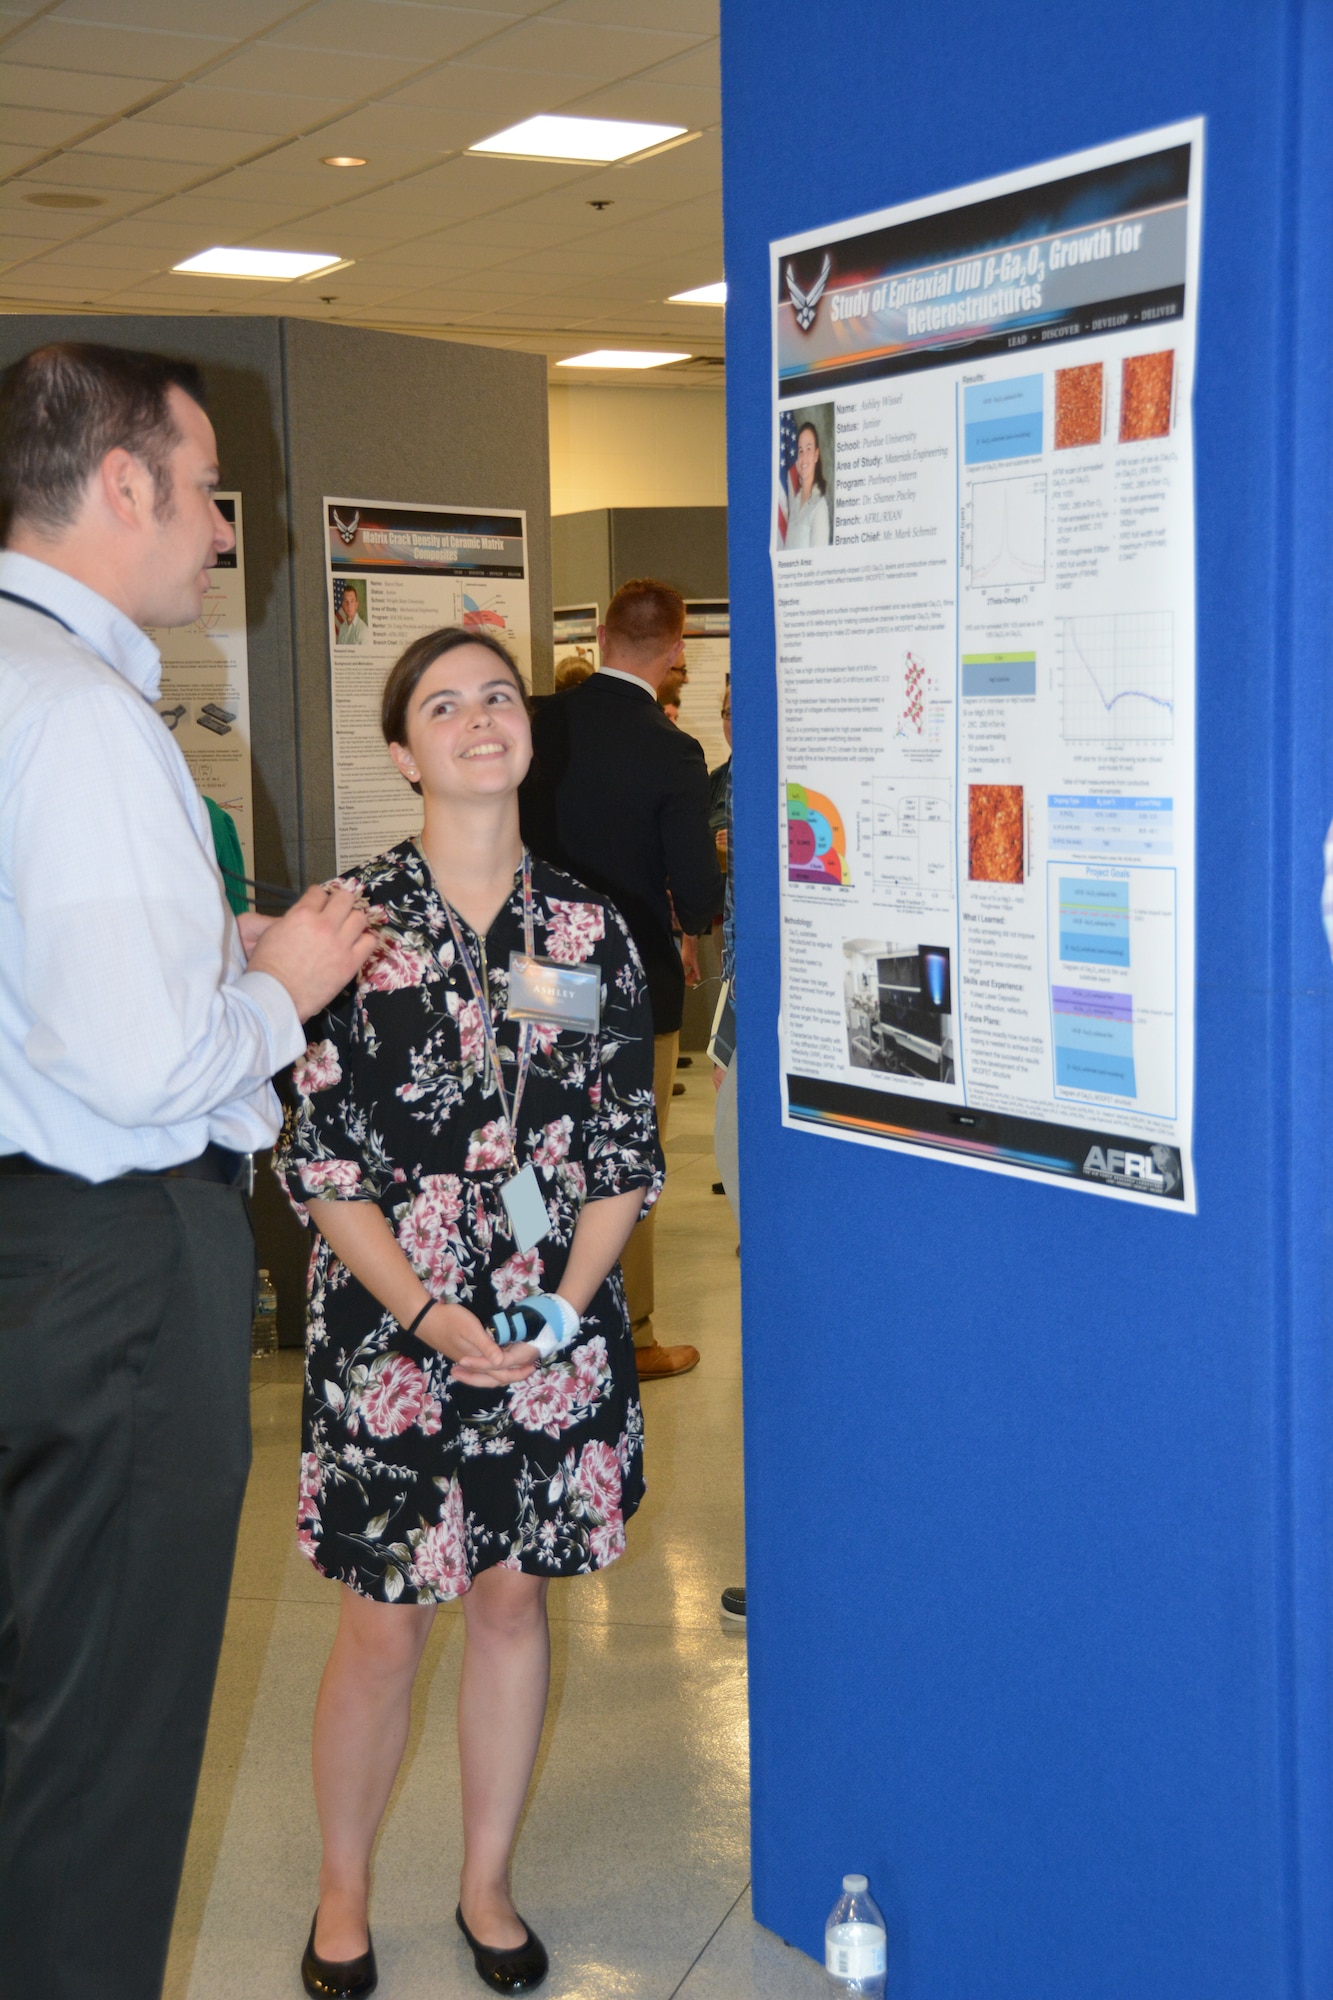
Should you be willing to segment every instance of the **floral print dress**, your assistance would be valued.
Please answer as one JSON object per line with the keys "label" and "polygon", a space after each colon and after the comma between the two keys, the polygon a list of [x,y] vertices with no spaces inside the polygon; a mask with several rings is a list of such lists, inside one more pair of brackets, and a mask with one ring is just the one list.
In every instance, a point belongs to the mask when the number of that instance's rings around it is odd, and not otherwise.
{"label": "floral print dress", "polygon": [[[467,1305],[482,1321],[533,1292],[557,1290],[583,1201],[643,1188],[650,1206],[664,1181],[652,1093],[653,1035],[642,967],[614,906],[536,858],[531,862],[536,953],[601,970],[600,1033],[532,1024],[530,1066],[518,1116],[520,1163],[533,1162],[551,1222],[550,1235],[526,1254],[517,1251],[500,1191],[512,1172],[502,1100],[489,1076],[482,1020],[425,859],[408,841],[342,879],[364,897],[379,941],[357,980],[313,1023],[274,1162],[303,1221],[307,1198],[375,1200],[430,1294]],[[596,1571],[624,1552],[624,1525],[642,1497],[642,1422],[633,1349],[618,1267],[594,1295],[573,1344],[507,1391],[456,1384],[449,1361],[400,1326],[316,1235],[310,1269],[298,1539],[320,1572],[380,1601],[430,1604],[461,1596],[479,1571],[498,1564],[548,1578]],[[521,1028],[506,1016],[509,953],[524,947],[521,876],[483,941],[456,919],[487,993],[511,1106]]]}

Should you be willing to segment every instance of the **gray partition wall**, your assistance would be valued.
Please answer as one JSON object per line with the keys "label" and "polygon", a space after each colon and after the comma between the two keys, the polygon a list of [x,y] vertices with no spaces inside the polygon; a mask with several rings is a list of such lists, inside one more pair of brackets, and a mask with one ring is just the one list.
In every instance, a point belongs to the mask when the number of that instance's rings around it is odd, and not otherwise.
{"label": "gray partition wall", "polygon": [[650,575],[669,583],[688,598],[728,598],[727,508],[720,506],[615,508],[591,510],[558,516],[551,522],[555,602],[564,606],[596,602],[603,612],[614,591],[632,577]]}
{"label": "gray partition wall", "polygon": [[[551,572],[546,363],[538,356],[281,318],[0,315],[0,368],[45,341],[82,340],[167,352],[194,360],[204,373],[219,443],[223,486],[243,496],[257,875],[293,887],[334,872],[331,706],[321,502],[325,493],[399,502],[527,510],[534,685],[539,692],[551,687]],[[255,1213],[261,1256],[277,1283],[283,1344],[299,1341],[306,1244],[269,1174],[261,1175]]]}

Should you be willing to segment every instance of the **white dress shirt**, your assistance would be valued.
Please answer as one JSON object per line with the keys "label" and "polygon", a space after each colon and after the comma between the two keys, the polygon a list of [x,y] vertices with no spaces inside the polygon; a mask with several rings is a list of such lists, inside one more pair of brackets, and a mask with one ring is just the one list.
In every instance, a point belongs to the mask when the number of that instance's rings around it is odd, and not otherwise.
{"label": "white dress shirt", "polygon": [[613,678],[630,684],[639,688],[655,701],[656,695],[653,686],[642,677],[622,670],[601,666],[596,671],[601,678]]}
{"label": "white dress shirt", "polygon": [[40,561],[6,551],[0,555],[0,587],[56,615],[0,599],[0,1155],[18,1152],[99,1183],[132,1168],[162,1168],[198,1156],[210,1141],[241,1152],[271,1145],[281,1119],[270,1076],[302,1052],[306,1039],[289,994],[271,975],[246,971],[243,950],[223,894],[207,814],[178,745],[153,708],[162,677],[158,649],[128,617],[94,591]]}
{"label": "white dress shirt", "polygon": [[826,495],[812,486],[809,497],[803,498],[798,487],[789,505],[787,530],[783,546],[786,550],[825,547],[831,543],[831,525],[829,505]]}

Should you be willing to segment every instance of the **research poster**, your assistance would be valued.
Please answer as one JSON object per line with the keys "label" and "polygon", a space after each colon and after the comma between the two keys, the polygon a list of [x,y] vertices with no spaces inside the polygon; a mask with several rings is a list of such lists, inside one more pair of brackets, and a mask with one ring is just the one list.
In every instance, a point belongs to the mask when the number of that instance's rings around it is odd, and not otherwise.
{"label": "research poster", "polygon": [[462,626],[495,636],[507,646],[531,685],[531,636],[525,513],[519,512],[325,498],[324,504],[332,697],[336,858],[339,871],[354,867],[420,829],[421,804],[391,761],[380,730],[380,699],[387,674],[408,643],[443,626]]}
{"label": "research poster", "polygon": [[774,390],[772,554],[778,657],[784,1122],[793,1127],[1194,1213],[1195,566],[1191,402],[1198,298],[1203,121],[1194,121],[773,244]]}
{"label": "research poster", "polygon": [[247,627],[241,494],[233,492],[216,494],[218,508],[236,530],[235,550],[219,558],[210,573],[200,617],[185,627],[145,628],[162,655],[162,681],[156,708],[178,742],[198,789],[228,811],[236,825],[249,877],[255,874]]}
{"label": "research poster", "polygon": [[721,711],[730,671],[730,633],[729,600],[687,600],[684,633],[688,678],[682,693],[678,725],[701,743],[710,772],[725,762],[731,754],[724,734]]}
{"label": "research poster", "polygon": [[553,613],[553,637],[554,671],[558,674],[563,666],[574,664],[588,667],[590,671],[596,671],[600,664],[598,633],[600,615],[598,605],[555,607]]}

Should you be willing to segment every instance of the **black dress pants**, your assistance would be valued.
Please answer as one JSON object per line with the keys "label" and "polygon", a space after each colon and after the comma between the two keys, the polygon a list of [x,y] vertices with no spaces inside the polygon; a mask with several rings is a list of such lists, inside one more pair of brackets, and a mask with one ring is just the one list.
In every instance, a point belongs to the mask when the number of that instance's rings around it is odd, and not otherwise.
{"label": "black dress pants", "polygon": [[221,1642],[238,1519],[249,1462],[248,1375],[255,1246],[242,1193],[206,1182],[138,1176],[93,1186],[65,1176],[0,1177],[0,1919],[0,1996],[14,2000],[155,2000],[160,1991]]}

